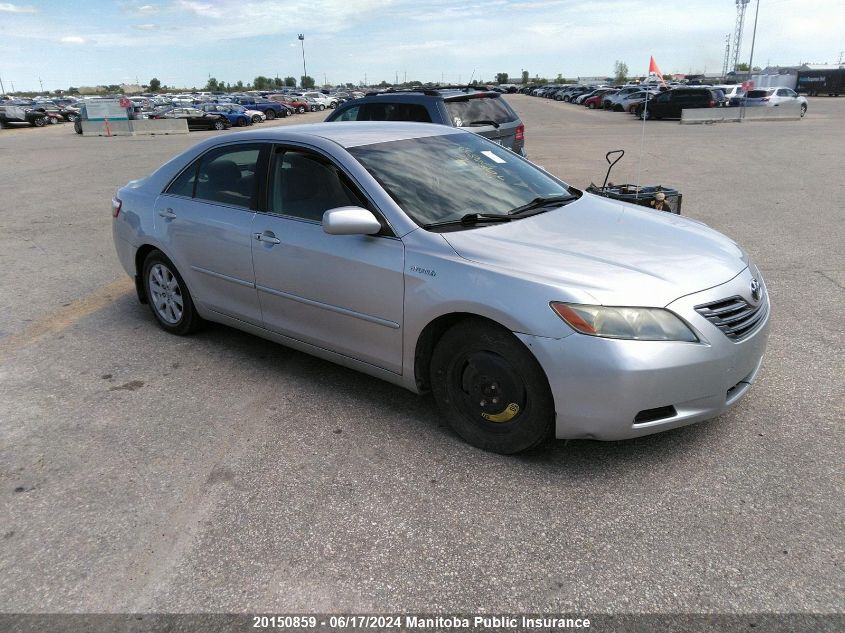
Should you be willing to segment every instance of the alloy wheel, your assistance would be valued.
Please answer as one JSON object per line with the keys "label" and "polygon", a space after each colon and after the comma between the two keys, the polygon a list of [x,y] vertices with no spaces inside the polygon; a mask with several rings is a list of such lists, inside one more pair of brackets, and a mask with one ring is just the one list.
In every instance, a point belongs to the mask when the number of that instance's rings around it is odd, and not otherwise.
{"label": "alloy wheel", "polygon": [[184,307],[184,302],[181,288],[177,279],[171,270],[163,264],[157,263],[150,268],[149,279],[150,298],[160,318],[165,322],[171,325],[177,324],[182,318]]}

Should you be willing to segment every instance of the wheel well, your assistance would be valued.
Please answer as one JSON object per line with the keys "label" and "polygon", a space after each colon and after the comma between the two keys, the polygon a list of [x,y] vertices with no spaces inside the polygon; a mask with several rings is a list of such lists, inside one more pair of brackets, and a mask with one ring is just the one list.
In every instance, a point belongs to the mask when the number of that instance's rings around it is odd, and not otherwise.
{"label": "wheel well", "polygon": [[138,298],[141,303],[148,303],[148,301],[142,280],[142,269],[146,258],[150,252],[158,249],[151,245],[147,244],[142,246],[136,251],[135,260],[135,275],[134,279]]}
{"label": "wheel well", "polygon": [[431,388],[429,378],[430,372],[430,363],[434,349],[437,343],[443,335],[447,331],[459,323],[468,320],[483,320],[500,327],[504,327],[495,321],[472,313],[450,313],[439,317],[430,322],[421,332],[416,344],[414,362],[414,372],[416,385],[420,391],[427,391]]}

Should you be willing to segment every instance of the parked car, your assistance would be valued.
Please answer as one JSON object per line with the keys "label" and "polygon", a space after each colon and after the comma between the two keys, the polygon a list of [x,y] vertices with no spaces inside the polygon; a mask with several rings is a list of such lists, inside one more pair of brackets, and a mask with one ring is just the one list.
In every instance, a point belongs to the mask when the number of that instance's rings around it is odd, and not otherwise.
{"label": "parked car", "polygon": [[714,86],[714,88],[719,88],[724,92],[726,101],[727,101],[728,105],[732,105],[734,99],[738,99],[744,96],[744,91],[741,84],[736,84],[734,85],[726,85]]}
{"label": "parked car", "polygon": [[602,101],[605,97],[609,98],[619,90],[610,88],[612,89],[604,89],[597,91],[592,95],[585,98],[581,104],[590,109],[602,108]]}
{"label": "parked car", "polygon": [[324,105],[312,97],[304,96],[298,96],[301,100],[305,101],[307,110],[312,112],[321,111],[326,109]]}
{"label": "parked car", "polygon": [[0,107],[0,126],[17,123],[27,123],[32,126],[37,127],[43,127],[49,123],[49,118],[46,113],[32,108],[30,104],[20,104],[13,102],[5,102]]}
{"label": "parked car", "polygon": [[565,91],[560,95],[561,97],[559,100],[566,102],[571,102],[577,97],[593,90],[590,86],[577,86],[573,88]]}
{"label": "parked car", "polygon": [[158,112],[150,118],[161,119],[185,119],[189,130],[220,130],[229,129],[232,125],[226,117],[221,114],[214,112],[206,112],[197,108],[189,107],[177,107]]}
{"label": "parked car", "polygon": [[246,110],[241,106],[234,104],[225,104],[205,103],[200,105],[196,108],[205,112],[210,112],[219,114],[225,117],[232,126],[243,127],[254,124],[252,117],[246,114]]}
{"label": "parked car", "polygon": [[663,92],[648,101],[647,107],[643,104],[637,107],[636,116],[647,119],[680,118],[683,109],[714,108],[717,104],[717,98],[712,89],[705,87],[695,87],[691,88],[678,88]]}
{"label": "parked car", "polygon": [[390,91],[382,93],[369,93],[366,97],[343,104],[327,117],[326,121],[408,121],[439,124],[468,129],[525,156],[524,142],[525,126],[500,93],[495,92],[452,89],[438,90],[424,90]]}
{"label": "parked car", "polygon": [[605,88],[597,88],[586,91],[570,100],[571,102],[579,105],[583,105],[584,101],[588,98],[605,92],[608,90]]}
{"label": "parked car", "polygon": [[267,97],[269,99],[287,106],[291,108],[298,113],[303,113],[310,109],[308,102],[298,97],[287,95],[281,95],[277,94]]}
{"label": "parked car", "polygon": [[332,108],[336,107],[338,102],[337,98],[314,91],[304,92],[302,96],[311,98],[318,102],[322,107],[318,108],[321,110],[328,108]]}
{"label": "parked car", "polygon": [[605,95],[602,99],[602,109],[614,109],[618,102],[619,102],[628,95],[637,92],[642,91],[644,87],[638,86],[627,86],[620,89],[614,93]]}
{"label": "parked car", "polygon": [[241,96],[233,97],[233,102],[243,106],[248,109],[260,111],[265,114],[267,120],[272,120],[278,117],[284,117],[288,116],[289,110],[278,103],[261,97]]}
{"label": "parked car", "polygon": [[615,111],[632,112],[636,107],[638,105],[646,100],[646,96],[648,96],[649,101],[653,100],[657,94],[649,91],[642,90],[640,91],[628,93],[612,106]]}
{"label": "parked car", "polygon": [[583,193],[482,136],[442,126],[382,122],[281,127],[205,140],[150,174],[119,189],[112,202],[113,232],[118,258],[160,327],[173,335],[190,334],[206,320],[223,323],[369,374],[417,392],[431,391],[445,421],[467,442],[492,452],[514,453],[536,446],[549,437],[616,440],[641,436],[709,419],[734,406],[747,394],[761,366],[769,329],[769,298],[761,275],[737,243],[697,221]]}
{"label": "parked car", "polygon": [[802,117],[806,114],[808,106],[807,99],[803,96],[788,88],[770,88],[755,90],[749,90],[744,100],[745,107],[754,107],[761,106],[776,107],[788,103],[795,103],[799,104],[800,116]]}

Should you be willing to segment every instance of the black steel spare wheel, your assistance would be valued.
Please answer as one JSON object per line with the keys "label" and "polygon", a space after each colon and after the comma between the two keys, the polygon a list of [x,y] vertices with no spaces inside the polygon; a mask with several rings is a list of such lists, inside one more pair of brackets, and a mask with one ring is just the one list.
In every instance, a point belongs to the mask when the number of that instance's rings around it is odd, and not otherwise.
{"label": "black steel spare wheel", "polygon": [[554,419],[554,405],[545,374],[529,350],[510,332],[489,322],[472,320],[461,323],[444,334],[435,348],[431,365],[431,381],[435,398],[453,430],[471,444],[498,453],[514,453],[534,447],[550,437]]}

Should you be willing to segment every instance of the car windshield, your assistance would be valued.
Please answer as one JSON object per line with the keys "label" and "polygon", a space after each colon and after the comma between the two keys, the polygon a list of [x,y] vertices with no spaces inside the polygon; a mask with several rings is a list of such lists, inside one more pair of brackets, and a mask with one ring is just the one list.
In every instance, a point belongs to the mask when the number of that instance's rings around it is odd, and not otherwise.
{"label": "car windshield", "polygon": [[510,151],[478,135],[461,133],[425,137],[353,147],[348,150],[370,173],[413,220],[421,225],[459,222],[465,215],[476,213],[503,216],[540,198],[571,196],[567,186]]}

